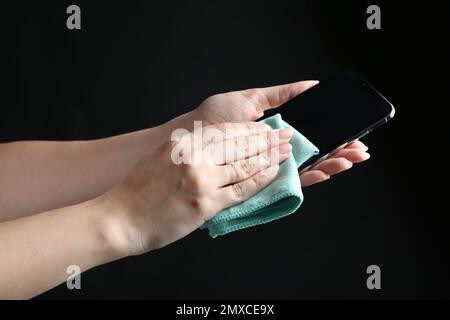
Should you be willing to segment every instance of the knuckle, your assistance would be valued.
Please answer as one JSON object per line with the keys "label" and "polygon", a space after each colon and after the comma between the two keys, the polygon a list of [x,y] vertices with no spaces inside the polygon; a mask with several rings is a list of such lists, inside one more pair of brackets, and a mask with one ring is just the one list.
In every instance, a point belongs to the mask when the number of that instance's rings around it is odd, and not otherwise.
{"label": "knuckle", "polygon": [[200,170],[196,166],[183,164],[181,167],[181,169],[186,180],[187,184],[188,187],[193,189],[194,190],[199,190],[203,187],[204,183],[204,180]]}
{"label": "knuckle", "polygon": [[231,160],[235,161],[238,160],[242,153],[243,152],[239,142],[239,139],[236,138],[232,140],[232,149],[229,150],[232,156],[233,156]]}
{"label": "knuckle", "polygon": [[188,175],[189,175],[190,167],[189,169],[190,165],[183,162],[181,163],[177,166],[177,167],[182,176],[184,177]]}
{"label": "knuckle", "polygon": [[259,155],[259,159],[260,161],[258,164],[262,166],[264,166],[269,165],[272,161],[272,159],[271,154],[270,156],[266,150]]}
{"label": "knuckle", "polygon": [[201,197],[192,197],[192,199],[190,199],[190,206],[197,214],[202,215],[205,208],[204,202],[205,203],[204,199]]}
{"label": "knuckle", "polygon": [[257,191],[258,190],[264,187],[264,180],[259,176],[260,177],[255,177],[254,180]]}
{"label": "knuckle", "polygon": [[252,171],[252,167],[249,162],[245,161],[240,161],[236,163],[235,163],[234,167],[236,172],[236,176],[241,179],[243,179],[249,176],[251,176],[250,175]]}
{"label": "knuckle", "polygon": [[255,119],[257,119],[263,116],[264,115],[264,111],[263,107],[259,104],[255,104],[257,105],[254,105],[254,113]]}
{"label": "knuckle", "polygon": [[243,185],[240,183],[236,183],[238,184],[233,184],[232,187],[233,196],[238,199],[242,199],[245,195],[245,191]]}
{"label": "knuckle", "polygon": [[338,168],[339,169],[348,169],[349,167],[350,162],[345,158],[341,157],[343,158],[337,158],[336,161]]}
{"label": "knuckle", "polygon": [[196,215],[200,216],[203,219],[207,219],[212,216],[214,212],[212,208],[209,204],[206,198],[202,197],[195,197],[191,199],[190,204],[191,208],[192,208]]}
{"label": "knuckle", "polygon": [[179,166],[180,169],[183,175],[184,176],[188,178],[192,178],[196,173],[193,167],[193,165],[186,163],[181,163]]}
{"label": "knuckle", "polygon": [[251,182],[253,187],[258,190],[263,187],[263,182],[261,178],[262,178],[261,175],[256,175],[252,177],[251,178]]}
{"label": "knuckle", "polygon": [[202,191],[204,188],[206,182],[204,178],[200,175],[197,175],[190,180],[190,187],[191,187],[193,191],[198,192]]}
{"label": "knuckle", "polygon": [[164,143],[160,146],[160,150],[164,153],[171,153],[173,149],[180,145],[182,145],[183,141],[183,136],[179,136],[171,140]]}
{"label": "knuckle", "polygon": [[269,134],[262,133],[261,135],[260,133],[260,139],[258,139],[260,142],[260,148],[265,149],[269,147],[271,143],[269,138]]}
{"label": "knuckle", "polygon": [[246,138],[241,138],[243,139],[237,139],[237,148],[240,153],[244,156],[248,155],[250,150],[249,145],[249,143]]}

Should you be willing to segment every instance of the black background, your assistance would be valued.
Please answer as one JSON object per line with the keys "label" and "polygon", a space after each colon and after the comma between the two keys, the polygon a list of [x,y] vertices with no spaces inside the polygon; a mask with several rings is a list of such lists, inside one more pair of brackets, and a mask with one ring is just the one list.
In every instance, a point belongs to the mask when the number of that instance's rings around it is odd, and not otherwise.
{"label": "black background", "polygon": [[[321,79],[342,69],[357,69],[396,105],[397,115],[393,121],[364,139],[372,156],[369,161],[320,185],[305,189],[306,200],[299,213],[275,222],[211,240],[205,231],[199,231],[163,249],[141,256],[121,260],[82,273],[82,290],[69,291],[64,284],[44,294],[40,298],[354,298],[450,298],[450,245],[448,209],[446,205],[448,132],[446,110],[449,106],[449,55],[445,48],[449,35],[449,5],[442,1],[412,2],[401,1],[377,2],[382,11],[382,30],[371,31],[366,28],[366,8],[371,2],[357,1],[220,1],[76,1],[19,1],[14,5],[3,6],[1,20],[6,23],[1,50],[8,55],[2,62],[3,77],[0,123],[0,142],[27,139],[89,139],[109,136],[157,125],[193,108],[211,94],[250,87],[271,85],[304,79]],[[82,30],[71,31],[66,28],[66,7],[77,3],[82,9]],[[369,291],[366,287],[366,266],[378,264],[382,272],[382,290]]]}

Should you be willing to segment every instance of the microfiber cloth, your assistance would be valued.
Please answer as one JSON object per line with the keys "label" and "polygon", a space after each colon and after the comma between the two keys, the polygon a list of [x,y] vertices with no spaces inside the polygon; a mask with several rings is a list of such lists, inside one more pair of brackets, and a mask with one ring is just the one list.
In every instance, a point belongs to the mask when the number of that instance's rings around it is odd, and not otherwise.
{"label": "microfiber cloth", "polygon": [[303,194],[301,188],[298,172],[298,167],[311,157],[319,153],[319,149],[315,146],[306,138],[283,120],[280,114],[277,114],[261,121],[269,125],[274,129],[289,128],[294,132],[290,142],[292,146],[292,155],[285,161],[280,166],[278,174],[275,180],[269,185],[247,200],[237,205],[223,210],[202,225],[201,229],[208,228],[210,236],[214,238],[218,236],[242,229],[265,223],[287,216],[296,211],[300,206],[303,200]]}

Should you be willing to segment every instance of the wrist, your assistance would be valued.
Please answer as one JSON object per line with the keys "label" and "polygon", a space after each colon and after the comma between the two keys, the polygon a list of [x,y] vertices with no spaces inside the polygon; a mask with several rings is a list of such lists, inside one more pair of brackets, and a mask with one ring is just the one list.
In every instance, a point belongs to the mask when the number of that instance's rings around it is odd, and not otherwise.
{"label": "wrist", "polygon": [[86,202],[95,216],[94,222],[96,226],[97,233],[102,245],[103,251],[107,260],[111,261],[129,256],[133,254],[130,249],[130,242],[128,238],[126,225],[123,217],[125,217],[125,208],[121,207],[109,200],[108,193],[93,199]]}
{"label": "wrist", "polygon": [[164,135],[163,142],[170,141],[171,135],[174,130],[179,129],[185,129],[191,132],[194,128],[194,121],[199,119],[197,113],[198,113],[196,109],[192,110],[179,116],[165,123],[161,127],[161,131]]}

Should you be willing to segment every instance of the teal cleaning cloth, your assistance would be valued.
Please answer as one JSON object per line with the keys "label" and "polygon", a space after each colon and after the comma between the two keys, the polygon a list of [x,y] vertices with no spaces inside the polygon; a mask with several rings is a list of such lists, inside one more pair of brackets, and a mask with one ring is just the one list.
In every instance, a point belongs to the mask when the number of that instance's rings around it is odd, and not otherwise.
{"label": "teal cleaning cloth", "polygon": [[292,154],[286,161],[281,164],[277,178],[268,186],[247,200],[237,205],[221,211],[201,226],[201,229],[208,228],[210,236],[214,238],[218,236],[242,229],[269,222],[286,216],[296,211],[300,206],[303,200],[303,195],[297,170],[299,166],[311,157],[319,153],[319,150],[307,139],[290,125],[283,121],[280,114],[277,114],[261,121],[269,125],[274,129],[289,128],[294,132],[290,142],[292,146]]}

